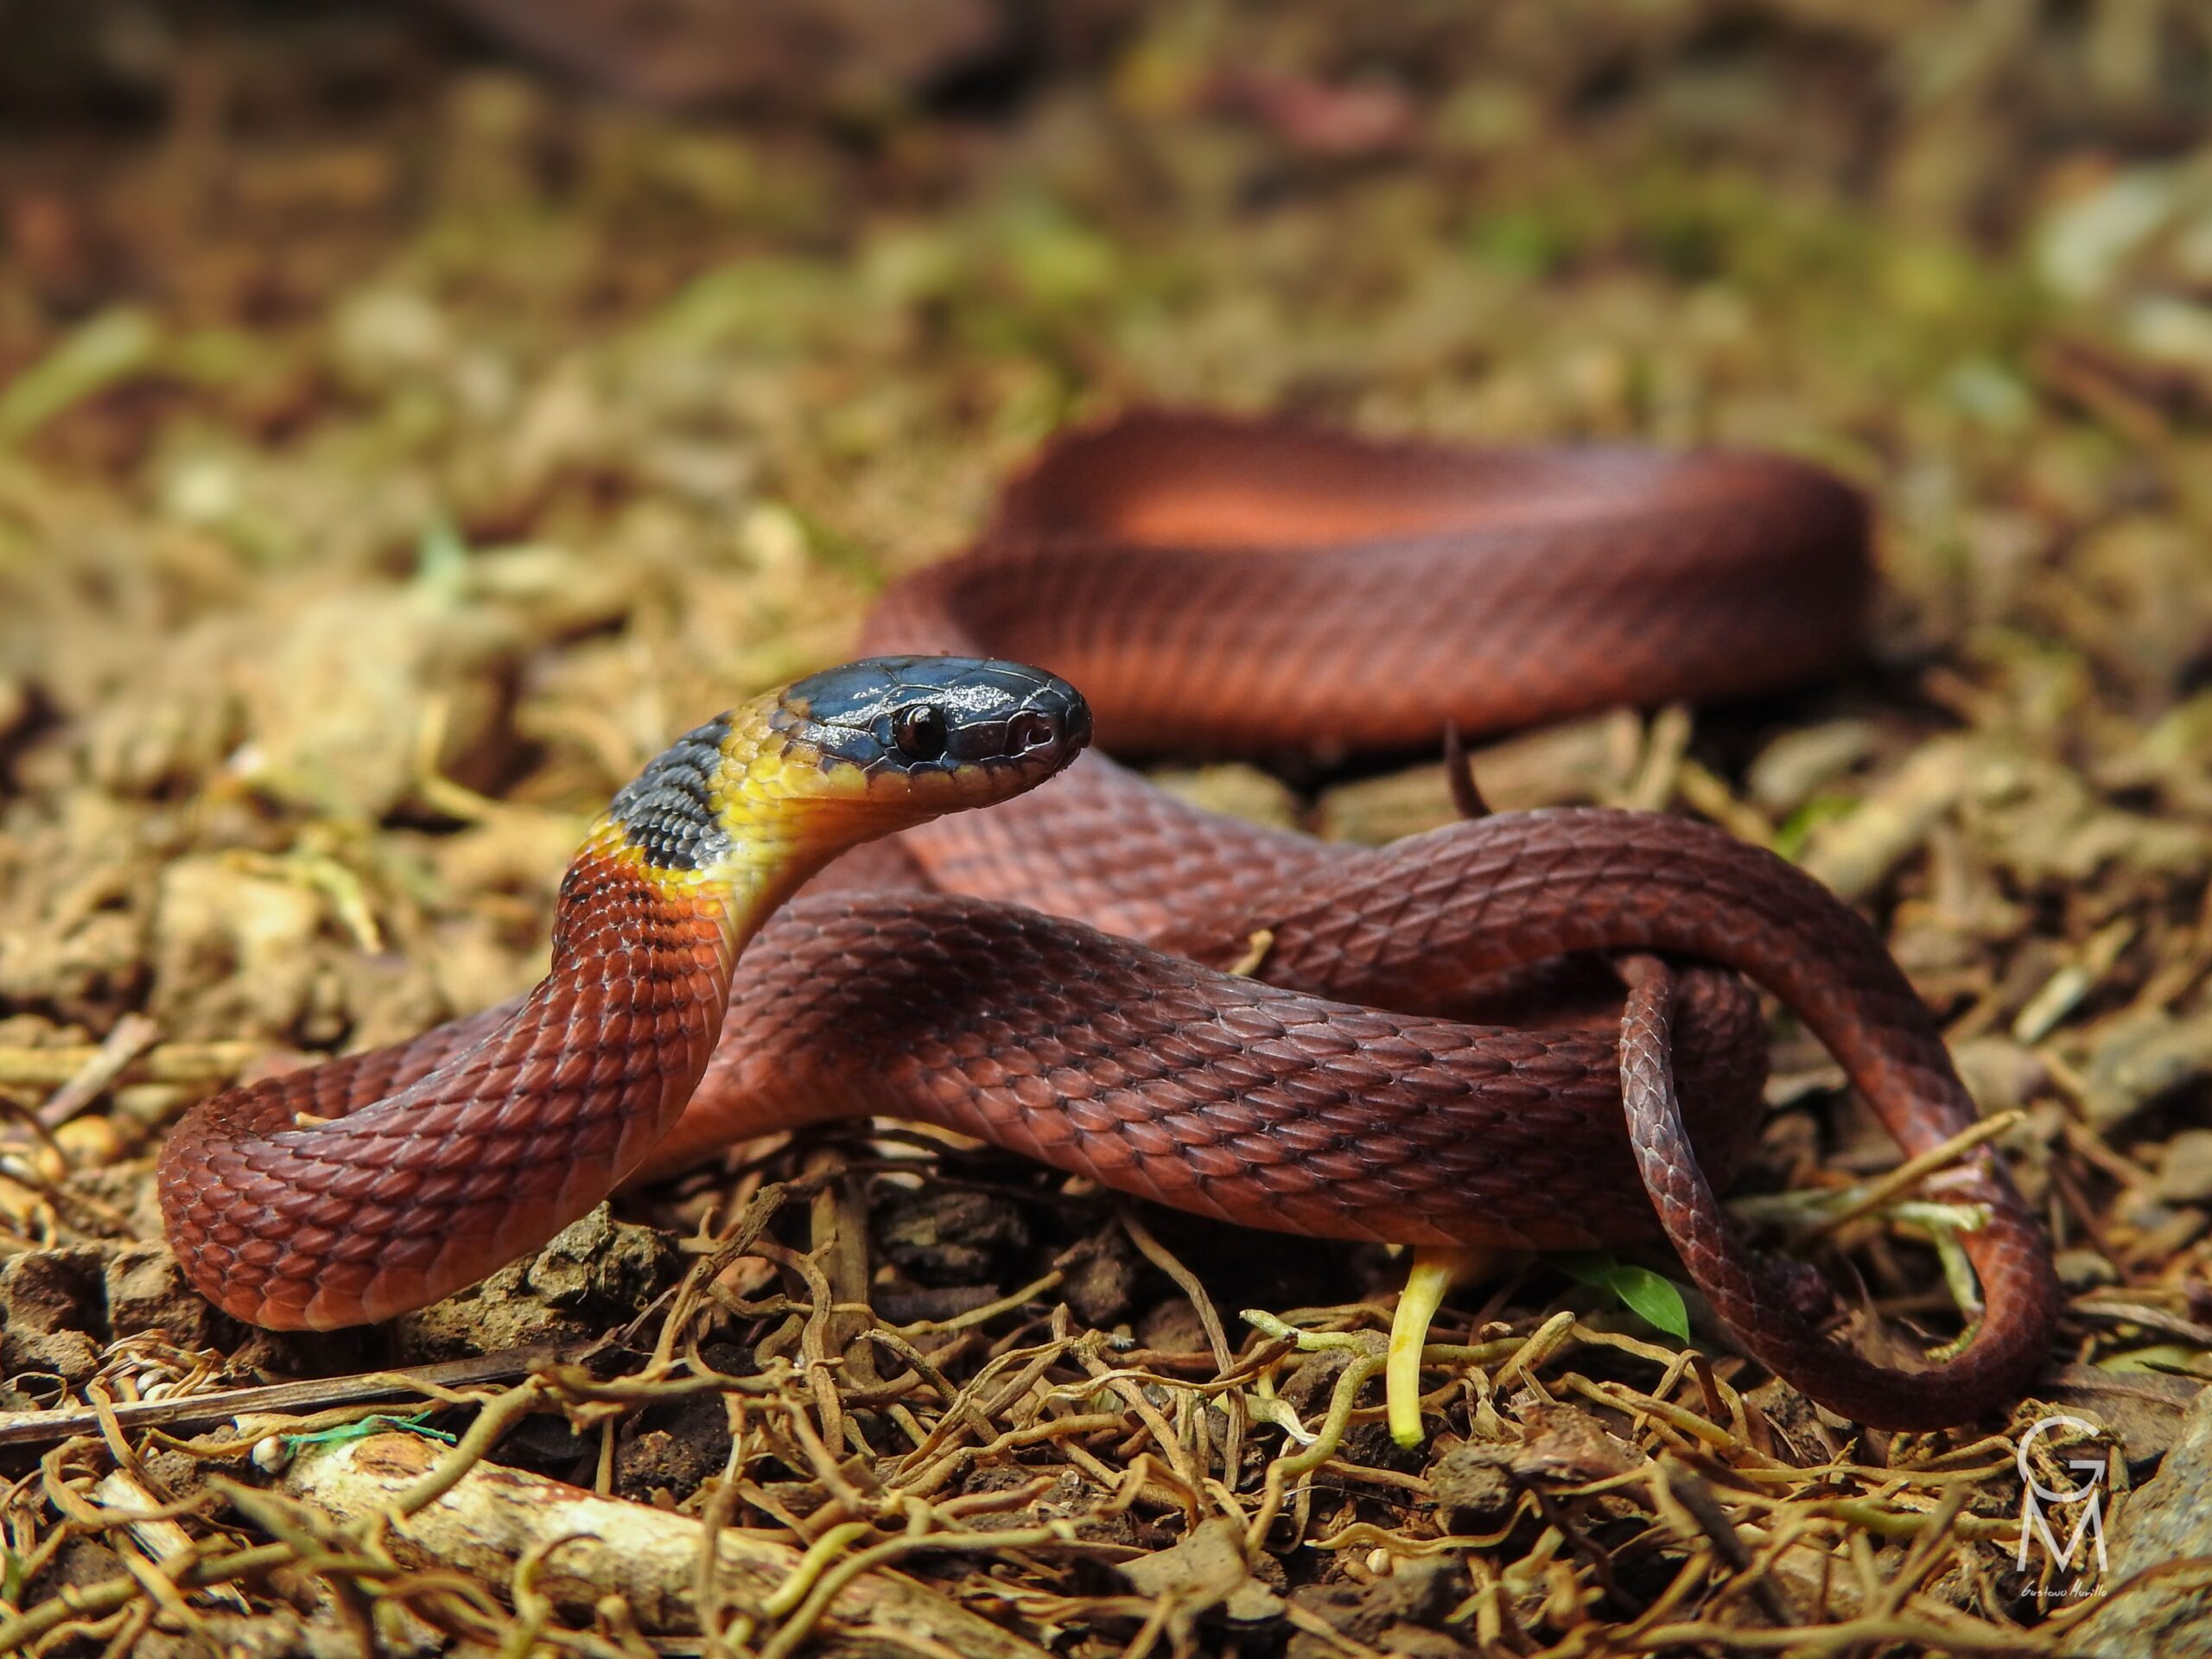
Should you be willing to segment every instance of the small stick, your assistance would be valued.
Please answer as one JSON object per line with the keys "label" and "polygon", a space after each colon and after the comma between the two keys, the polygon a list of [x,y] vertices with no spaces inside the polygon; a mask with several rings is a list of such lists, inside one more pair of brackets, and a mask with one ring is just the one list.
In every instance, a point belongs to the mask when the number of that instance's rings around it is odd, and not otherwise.
{"label": "small stick", "polygon": [[1956,1161],[1974,1148],[2012,1129],[2025,1119],[2025,1112],[2013,1109],[1980,1120],[1855,1192],[1842,1205],[1821,1218],[1808,1237],[1819,1238],[1887,1202],[1930,1174]]}
{"label": "small stick", "polygon": [[[228,1081],[265,1050],[265,1046],[240,1040],[167,1043],[136,1054],[108,1081],[115,1083],[209,1084]],[[71,1045],[45,1048],[18,1046],[0,1047],[0,1084],[32,1088],[65,1088],[87,1067],[101,1061],[104,1046]]]}
{"label": "small stick", "polygon": [[1455,810],[1462,820],[1477,820],[1491,815],[1492,810],[1479,790],[1471,760],[1456,722],[1447,722],[1443,732],[1444,769]]}
{"label": "small stick", "polygon": [[[546,1343],[495,1354],[401,1370],[220,1390],[151,1401],[119,1403],[108,1408],[114,1421],[124,1430],[151,1427],[188,1430],[209,1428],[248,1414],[299,1414],[405,1395],[425,1388],[456,1388],[502,1380],[577,1358],[578,1351]],[[87,1407],[0,1414],[0,1446],[43,1444],[100,1430],[100,1414]]]}
{"label": "small stick", "polygon": [[155,1021],[141,1014],[129,1013],[121,1017],[90,1058],[37,1109],[38,1122],[48,1131],[59,1128],[88,1107],[159,1038],[160,1028]]}

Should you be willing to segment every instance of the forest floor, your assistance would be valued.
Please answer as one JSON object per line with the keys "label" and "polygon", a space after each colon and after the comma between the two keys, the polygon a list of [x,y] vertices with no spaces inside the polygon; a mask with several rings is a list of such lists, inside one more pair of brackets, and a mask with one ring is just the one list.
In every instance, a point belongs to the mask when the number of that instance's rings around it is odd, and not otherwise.
{"label": "forest floor", "polygon": [[[1159,6],[1043,62],[923,99],[884,88],[741,119],[652,113],[513,67],[407,13],[339,6],[156,41],[83,109],[18,110],[0,140],[0,1469],[7,1491],[0,1646],[64,1654],[791,1653],[1362,1655],[2149,1651],[2138,1618],[2185,1620],[2185,1574],[2105,1595],[2158,1554],[2145,1483],[2202,1478],[2212,1362],[2212,296],[2211,37],[2192,7],[1585,3],[1492,7]],[[377,1330],[300,1338],[247,1332],[183,1289],[151,1196],[160,1134],[190,1102],[257,1069],[397,1039],[526,988],[543,969],[554,889],[585,820],[671,735],[754,690],[845,655],[872,594],[974,533],[1001,480],[1058,428],[1147,403],[1285,411],[1382,435],[1761,445],[1826,464],[1874,502],[1884,586],[1872,660],[1849,677],[1748,707],[1612,712],[1478,753],[1496,805],[1593,802],[1697,813],[1796,859],[1875,919],[1932,1008],[2060,1255],[2064,1358],[2011,1422],[1925,1436],[1861,1431],[1764,1376],[1697,1307],[1688,1343],[1621,1305],[1619,1269],[1538,1261],[1450,1301],[1422,1373],[1430,1440],[1403,1450],[1382,1426],[1377,1351],[1406,1264],[1382,1251],[1261,1237],[1122,1202],[993,1150],[888,1129],[779,1138],[603,1211],[480,1290]],[[1746,1190],[1869,1179],[1897,1156],[1802,1033],[1777,1022],[1772,1114]],[[1247,766],[1172,774],[1211,805],[1374,842],[1451,816],[1441,766],[1288,785]],[[2109,1562],[2017,1561],[2022,1433],[2063,1412],[2037,1467],[2107,1452]],[[1832,1281],[1899,1320],[1956,1329],[1937,1254],[1894,1208],[1855,1222],[1813,1251]]]}

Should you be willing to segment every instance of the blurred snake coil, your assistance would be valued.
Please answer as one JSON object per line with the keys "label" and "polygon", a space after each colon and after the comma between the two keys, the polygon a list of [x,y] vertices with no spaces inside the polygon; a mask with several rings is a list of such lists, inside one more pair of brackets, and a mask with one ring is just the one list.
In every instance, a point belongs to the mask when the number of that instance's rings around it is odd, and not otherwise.
{"label": "blurred snake coil", "polygon": [[[391,1046],[228,1092],[197,1106],[169,1136],[158,1173],[168,1231],[194,1284],[231,1314],[269,1327],[318,1329],[383,1319],[460,1289],[541,1243],[632,1176],[673,1168],[734,1139],[844,1116],[907,1116],[983,1139],[1120,1191],[1251,1228],[1415,1245],[1590,1249],[1665,1233],[1718,1315],[1758,1359],[1820,1403],[1866,1425],[1911,1429],[1964,1422],[2010,1404],[2046,1360],[2059,1299],[2048,1244],[1990,1147],[1976,1146],[1934,1180],[1987,1219],[1963,1238],[1985,1304],[1970,1343],[1942,1365],[1877,1365],[1821,1333],[1794,1282],[1748,1256],[1716,1201],[1758,1133],[1767,1059],[1756,983],[1795,1012],[1832,1052],[1908,1156],[1942,1146],[1977,1116],[1930,1016],[1869,925],[1794,866],[1700,823],[1660,814],[1569,808],[1484,816],[1369,851],[1226,819],[1179,802],[1084,743],[1139,753],[1392,750],[1605,708],[1756,694],[1821,673],[1859,649],[1872,578],[1865,505],[1841,483],[1802,464],[1752,453],[1447,448],[1195,413],[1141,412],[1058,439],[1012,485],[974,548],[893,586],[866,624],[868,661],[804,680],[690,733],[614,799],[563,880],[551,975],[529,996]],[[1229,973],[1266,933],[1256,971]]]}

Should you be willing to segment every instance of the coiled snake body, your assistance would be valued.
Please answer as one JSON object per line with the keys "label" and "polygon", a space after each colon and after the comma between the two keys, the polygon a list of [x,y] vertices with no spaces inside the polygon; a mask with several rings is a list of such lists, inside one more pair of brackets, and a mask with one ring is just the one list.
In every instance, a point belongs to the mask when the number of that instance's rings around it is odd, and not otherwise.
{"label": "coiled snake body", "polygon": [[[770,1128],[867,1112],[932,1120],[1140,1195],[1246,1225],[1401,1243],[1586,1248],[1666,1231],[1718,1313],[1761,1360],[1820,1402],[1864,1423],[1905,1427],[1964,1421],[2008,1402],[2045,1357],[2058,1301],[2046,1243],[1987,1147],[1964,1154],[1946,1192],[1989,1215],[1965,1240],[1986,1306],[1974,1340],[1947,1365],[1916,1371],[1875,1365],[1821,1336],[1734,1241],[1713,1200],[1755,1135],[1765,1067],[1759,1010],[1738,972],[1790,1006],[1829,1047],[1909,1155],[1943,1144],[1975,1117],[1933,1022],[1870,928],[1785,861],[1688,819],[1592,809],[1497,814],[1366,852],[1219,819],[1093,754],[1031,794],[1090,734],[1084,703],[1059,681],[983,657],[1040,661],[1084,690],[1106,744],[1136,750],[1398,747],[1612,704],[1746,693],[1815,674],[1854,648],[1871,579],[1860,503],[1823,474],[1752,454],[1452,451],[1198,416],[1143,416],[1059,442],[1014,486],[976,549],[893,587],[870,618],[866,643],[892,663],[830,671],[693,734],[619,798],[564,884],[553,976],[524,1003],[203,1103],[171,1135],[160,1171],[168,1231],[196,1285],[232,1314],[271,1325],[321,1327],[384,1317],[462,1286],[541,1241],[626,1176]],[[1623,956],[1623,997],[1555,964],[1592,951]],[[899,830],[785,904],[798,882],[847,844]],[[918,696],[949,727],[906,753]],[[1255,977],[1225,974],[1262,930],[1272,938]]]}

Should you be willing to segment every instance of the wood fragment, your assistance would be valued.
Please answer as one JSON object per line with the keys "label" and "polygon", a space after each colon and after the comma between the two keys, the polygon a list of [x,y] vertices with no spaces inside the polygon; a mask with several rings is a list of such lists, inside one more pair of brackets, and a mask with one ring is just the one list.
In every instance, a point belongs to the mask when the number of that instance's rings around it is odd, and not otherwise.
{"label": "wood fragment", "polygon": [[[621,1593],[639,1628],[649,1635],[688,1635],[701,1631],[696,1590],[703,1525],[699,1520],[492,1464],[479,1464],[435,1501],[391,1525],[384,1536],[396,1557],[417,1566],[447,1567],[493,1583],[508,1583],[524,1556],[538,1552],[536,1587],[563,1617],[586,1622],[611,1588]],[[1043,1649],[969,1611],[934,1589],[898,1573],[875,1571],[840,1589],[812,1636],[823,1653],[855,1655],[885,1650],[868,1633],[873,1625],[931,1640],[971,1659],[1043,1659]],[[404,1434],[382,1434],[302,1454],[284,1474],[283,1490],[344,1523],[385,1513],[429,1470],[442,1449]],[[725,1527],[715,1538],[719,1592],[725,1606],[760,1610],[799,1570],[805,1557],[798,1548],[757,1532]]]}

